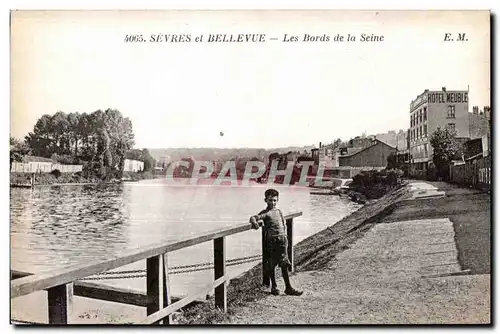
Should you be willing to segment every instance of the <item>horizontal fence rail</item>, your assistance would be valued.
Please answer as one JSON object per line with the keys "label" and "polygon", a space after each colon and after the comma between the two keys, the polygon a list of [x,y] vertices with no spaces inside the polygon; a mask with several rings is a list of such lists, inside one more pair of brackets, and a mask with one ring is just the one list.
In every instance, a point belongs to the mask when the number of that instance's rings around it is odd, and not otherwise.
{"label": "horizontal fence rail", "polygon": [[[226,260],[226,237],[232,235],[250,230],[252,226],[248,223],[243,223],[227,228],[223,228],[186,237],[130,251],[120,256],[55,270],[34,274],[11,270],[11,299],[44,290],[48,292],[49,324],[67,324],[71,313],[73,295],[146,307],[148,316],[141,324],[171,324],[171,314],[214,290],[215,305],[225,313],[227,309],[227,287],[230,279],[226,272],[227,266],[255,261],[257,256],[251,256],[240,259]],[[214,275],[214,281],[198,291],[182,299],[171,297],[169,275],[177,273],[173,268],[180,269],[189,266],[168,267],[167,254],[177,250],[203,243],[213,240],[214,258],[213,263],[206,263],[202,270],[213,269]],[[146,260],[146,271],[140,271],[139,277],[146,277],[147,287],[146,293],[139,291],[86,282],[81,281],[88,279],[98,279],[94,276],[108,277],[114,274],[110,270],[140,261]],[[302,215],[302,211],[284,215],[289,245],[288,250],[293,269],[293,219]],[[262,265],[267,261],[264,243],[262,243]],[[269,279],[263,270],[263,282]],[[194,271],[187,268],[187,272]],[[111,276],[110,279],[117,279]]]}

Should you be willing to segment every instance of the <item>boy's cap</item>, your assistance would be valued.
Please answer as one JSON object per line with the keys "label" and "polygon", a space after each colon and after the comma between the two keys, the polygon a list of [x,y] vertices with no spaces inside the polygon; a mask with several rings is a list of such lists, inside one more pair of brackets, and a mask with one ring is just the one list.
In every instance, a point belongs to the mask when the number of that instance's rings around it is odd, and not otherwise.
{"label": "boy's cap", "polygon": [[267,189],[265,192],[265,198],[278,196],[279,198],[279,192],[275,189]]}

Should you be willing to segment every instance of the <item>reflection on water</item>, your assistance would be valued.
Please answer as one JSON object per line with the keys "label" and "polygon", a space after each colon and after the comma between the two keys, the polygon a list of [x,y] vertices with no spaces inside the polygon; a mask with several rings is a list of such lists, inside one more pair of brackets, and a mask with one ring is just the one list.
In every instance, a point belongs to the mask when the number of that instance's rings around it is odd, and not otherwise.
{"label": "reflection on water", "polygon": [[15,188],[11,190],[11,237],[12,267],[16,269],[34,272],[61,267],[90,260],[107,255],[119,255],[127,241],[125,234],[125,225],[128,219],[125,207],[123,187],[119,185],[105,186],[62,186],[42,187],[32,190]]}
{"label": "reflection on water", "polygon": [[[166,185],[165,180],[158,179],[126,184],[81,186],[50,186],[31,189],[11,188],[11,265],[13,269],[32,272],[39,272],[104,258],[119,256],[125,251],[142,247],[247,221],[250,215],[256,213],[265,207],[263,196],[266,186],[258,185],[247,187],[217,187],[195,186],[174,187]],[[334,223],[358,208],[357,204],[332,196],[310,195],[308,188],[279,187],[280,195],[279,207],[285,212],[300,210],[305,214],[296,220],[294,231],[294,243]],[[228,259],[258,254],[260,250],[260,231],[250,231],[227,238]],[[204,244],[174,252],[169,255],[170,265],[177,265],[212,261],[212,243]],[[208,273],[202,273],[175,276],[172,283],[179,286],[203,281]],[[254,263],[245,266],[233,267],[228,272],[235,274],[254,265]],[[145,283],[141,281],[132,285],[142,287]],[[145,266],[140,262],[139,267]]]}

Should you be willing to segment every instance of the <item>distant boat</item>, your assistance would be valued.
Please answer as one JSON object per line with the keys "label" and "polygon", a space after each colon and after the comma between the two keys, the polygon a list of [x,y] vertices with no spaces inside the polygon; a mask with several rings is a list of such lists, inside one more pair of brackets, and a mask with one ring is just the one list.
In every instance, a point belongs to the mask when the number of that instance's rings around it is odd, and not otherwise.
{"label": "distant boat", "polygon": [[28,184],[10,184],[10,187],[15,188],[32,188],[32,185]]}
{"label": "distant boat", "polygon": [[129,177],[127,178],[124,177],[120,180],[123,182],[137,182],[140,180],[136,180]]}
{"label": "distant boat", "polygon": [[338,197],[338,194],[332,191],[326,192],[317,192],[313,191],[309,193],[312,195],[337,195]]}

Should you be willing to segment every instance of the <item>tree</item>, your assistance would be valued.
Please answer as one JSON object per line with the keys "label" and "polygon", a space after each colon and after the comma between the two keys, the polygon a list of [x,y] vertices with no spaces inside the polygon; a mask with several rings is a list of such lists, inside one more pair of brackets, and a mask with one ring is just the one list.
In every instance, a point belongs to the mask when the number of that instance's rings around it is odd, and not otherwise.
{"label": "tree", "polygon": [[97,135],[97,159],[100,168],[107,167],[111,167],[111,159],[112,161],[110,150],[110,139],[105,129],[100,129]]}
{"label": "tree", "polygon": [[104,113],[104,125],[110,138],[110,149],[113,160],[113,167],[117,169],[120,175],[123,171],[125,156],[126,152],[132,148],[134,144],[134,135],[130,119],[124,118],[118,110],[114,109],[107,109]]}
{"label": "tree", "polygon": [[448,128],[442,129],[438,127],[436,131],[431,135],[430,139],[430,143],[433,149],[433,162],[436,169],[437,175],[443,178],[447,179],[449,172],[449,166],[452,160],[460,159],[461,157],[462,150],[459,144],[456,139],[456,132],[450,132]]}
{"label": "tree", "polygon": [[144,171],[153,171],[156,165],[156,161],[150,154],[148,149],[143,149],[141,153],[142,153],[142,160],[144,163]]}
{"label": "tree", "polygon": [[127,159],[134,160],[143,161],[142,158],[142,151],[138,149],[131,149],[126,152],[125,158]]}
{"label": "tree", "polygon": [[58,160],[73,161],[84,164],[84,169],[91,173],[103,173],[105,167],[105,174],[116,173],[120,175],[123,171],[125,153],[134,146],[134,135],[130,119],[126,118],[116,109],[107,109],[106,111],[98,110],[90,114],[66,113],[60,111],[52,115],[43,115],[36,123],[32,131],[24,139],[34,155],[45,157],[56,156]]}
{"label": "tree", "polygon": [[78,148],[81,136],[81,132],[80,125],[82,117],[81,117],[79,113],[71,113],[67,115],[67,119],[69,128],[70,136],[70,144],[74,146],[74,157],[78,156]]}
{"label": "tree", "polygon": [[53,153],[62,154],[69,154],[69,141],[70,137],[69,128],[70,124],[67,119],[67,115],[63,112],[59,111],[51,117],[50,131],[51,129],[53,140],[52,142],[53,146]]}
{"label": "tree", "polygon": [[337,138],[333,143],[333,147],[336,148],[340,147],[342,144],[343,143],[341,139],[339,138]]}
{"label": "tree", "polygon": [[12,169],[12,164],[14,161],[17,162],[22,162],[23,158],[23,156],[29,153],[30,149],[28,145],[24,142],[20,141],[20,140],[13,137],[10,137],[10,169]]}
{"label": "tree", "polygon": [[30,132],[25,138],[25,140],[34,155],[48,158],[52,153],[56,153],[51,151],[53,140],[51,125],[51,116],[47,114],[38,119],[34,127],[33,132]]}

